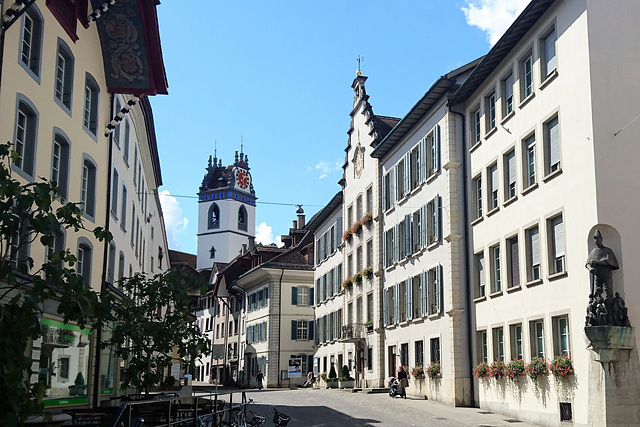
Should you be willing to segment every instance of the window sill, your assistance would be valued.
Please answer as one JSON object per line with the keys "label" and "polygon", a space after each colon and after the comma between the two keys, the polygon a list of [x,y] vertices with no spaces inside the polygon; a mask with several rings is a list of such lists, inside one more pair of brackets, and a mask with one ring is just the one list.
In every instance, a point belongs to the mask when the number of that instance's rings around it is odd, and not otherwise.
{"label": "window sill", "polygon": [[551,281],[553,281],[562,278],[567,277],[568,275],[567,271],[563,271],[561,272],[555,273],[548,276],[548,280]]}
{"label": "window sill", "polygon": [[477,218],[471,222],[471,225],[474,226],[483,221],[484,217],[482,216],[481,216]]}
{"label": "window sill", "polygon": [[546,76],[545,80],[541,82],[540,86],[540,90],[542,90],[552,81],[556,79],[558,75],[558,71],[557,68],[550,73]]}
{"label": "window sill", "polygon": [[426,317],[431,320],[436,319],[442,316],[441,315],[440,313],[434,313],[436,314],[431,314]]}
{"label": "window sill", "polygon": [[439,241],[435,241],[429,244],[426,248],[428,251],[432,250],[438,246],[439,246]]}
{"label": "window sill", "polygon": [[396,266],[394,262],[392,262],[392,265],[387,266],[385,269],[385,271],[392,271],[394,270]]}
{"label": "window sill", "polygon": [[521,285],[515,285],[517,286],[513,286],[506,289],[507,293],[510,293],[518,291],[522,289]]}
{"label": "window sill", "polygon": [[[55,96],[54,97],[54,102],[70,117],[72,117],[71,107],[70,105],[68,106],[65,104]],[[119,150],[119,145],[118,148]]]}
{"label": "window sill", "polygon": [[562,168],[560,167],[554,171],[549,173],[543,178],[543,182],[547,182],[559,175],[562,174]]}
{"label": "window sill", "polygon": [[398,266],[399,265],[401,266],[406,264],[409,260],[409,256],[406,256],[398,262]]}
{"label": "window sill", "polygon": [[412,197],[413,196],[418,192],[421,190],[421,184],[419,183],[415,183],[413,188],[408,195],[408,197]]}
{"label": "window sill", "polygon": [[503,291],[501,290],[494,292],[489,295],[490,299],[491,297],[492,299],[503,295]]}
{"label": "window sill", "polygon": [[428,176],[425,182],[428,184],[433,181],[435,180],[438,175],[437,171],[434,171]]}
{"label": "window sill", "polygon": [[485,140],[487,139],[497,132],[497,128],[495,125],[494,127],[490,129],[490,130],[486,132],[485,136]]}
{"label": "window sill", "polygon": [[126,230],[124,223],[124,221],[123,221],[120,226],[120,228],[122,231],[122,232],[126,234],[127,231]]}
{"label": "window sill", "polygon": [[398,205],[399,206],[403,205],[409,198],[409,194],[404,194],[398,201],[397,203]]}
{"label": "window sill", "polygon": [[535,92],[533,92],[521,101],[518,107],[519,108],[521,109],[532,100],[535,96]]}
{"label": "window sill", "polygon": [[480,146],[482,145],[482,141],[479,141],[474,144],[474,145],[469,148],[469,152],[472,153]]}
{"label": "window sill", "polygon": [[527,288],[528,287],[532,287],[540,284],[544,282],[543,281],[542,279],[537,279],[530,281],[526,283]]}
{"label": "window sill", "polygon": [[500,207],[498,206],[487,212],[486,216],[489,217],[493,215],[500,210]]}
{"label": "window sill", "polygon": [[424,323],[424,319],[421,315],[412,319],[412,323],[416,324],[419,323]]}
{"label": "window sill", "polygon": [[522,194],[523,196],[531,192],[537,188],[538,188],[538,183],[535,183],[522,190]]}
{"label": "window sill", "polygon": [[407,320],[403,321],[402,321],[397,325],[400,326],[405,326],[409,325],[409,321]]}
{"label": "window sill", "polygon": [[503,202],[503,206],[505,207],[511,204],[517,200],[517,195],[515,195],[511,197]]}
{"label": "window sill", "polygon": [[515,111],[513,109],[511,112],[504,116],[500,123],[502,125],[503,125],[508,121],[515,115]]}
{"label": "window sill", "polygon": [[392,213],[395,209],[395,205],[392,206],[385,211],[384,210],[384,215],[388,215]]}

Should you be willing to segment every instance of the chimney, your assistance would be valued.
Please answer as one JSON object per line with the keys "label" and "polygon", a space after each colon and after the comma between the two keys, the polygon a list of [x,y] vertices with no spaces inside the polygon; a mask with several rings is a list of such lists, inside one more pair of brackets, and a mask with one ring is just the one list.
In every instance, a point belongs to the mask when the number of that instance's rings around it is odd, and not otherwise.
{"label": "chimney", "polygon": [[242,244],[242,255],[246,254],[247,250],[247,244]]}
{"label": "chimney", "polygon": [[300,229],[304,228],[305,224],[305,219],[304,210],[302,209],[302,205],[298,205],[298,208],[296,212],[297,214],[298,219],[297,222],[299,229]]}
{"label": "chimney", "polygon": [[249,245],[248,247],[250,251],[254,251],[255,249],[255,237],[252,236],[248,238],[249,242],[248,245]]}
{"label": "chimney", "polygon": [[295,230],[298,229],[298,222],[297,220],[293,220],[293,227],[291,227]]}

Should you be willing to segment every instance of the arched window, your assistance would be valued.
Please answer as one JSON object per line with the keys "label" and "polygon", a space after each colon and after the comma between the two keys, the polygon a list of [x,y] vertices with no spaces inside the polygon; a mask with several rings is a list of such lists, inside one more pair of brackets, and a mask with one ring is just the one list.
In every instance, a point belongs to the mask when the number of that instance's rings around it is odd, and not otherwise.
{"label": "arched window", "polygon": [[77,257],[77,273],[81,276],[84,283],[90,285],[91,272],[92,254],[92,249],[91,245],[89,241],[83,238],[82,237],[79,241]]}
{"label": "arched window", "polygon": [[208,220],[208,229],[212,229],[221,227],[220,226],[220,211],[218,205],[214,202],[209,209]]}
{"label": "arched window", "polygon": [[18,105],[16,121],[14,149],[20,157],[15,160],[15,166],[30,177],[34,177],[36,144],[37,138],[37,121],[38,113],[34,106],[22,96],[18,95],[19,100]]}
{"label": "arched window", "polygon": [[247,231],[247,221],[248,223],[247,216],[247,212],[245,207],[244,206],[240,206],[238,213],[238,229],[243,231]]}
{"label": "arched window", "polygon": [[85,82],[84,102],[83,121],[83,126],[88,133],[95,139],[97,135],[98,119],[99,86],[94,78],[88,73],[86,73]]}
{"label": "arched window", "polygon": [[54,139],[52,153],[52,160],[51,181],[55,181],[60,191],[60,196],[64,199],[68,199],[68,181],[70,150],[69,140],[60,129],[54,127]]}
{"label": "arched window", "polygon": [[83,162],[81,189],[81,208],[86,215],[93,218],[95,214],[95,201],[96,195],[95,191],[96,183],[96,167],[94,163],[86,157]]}

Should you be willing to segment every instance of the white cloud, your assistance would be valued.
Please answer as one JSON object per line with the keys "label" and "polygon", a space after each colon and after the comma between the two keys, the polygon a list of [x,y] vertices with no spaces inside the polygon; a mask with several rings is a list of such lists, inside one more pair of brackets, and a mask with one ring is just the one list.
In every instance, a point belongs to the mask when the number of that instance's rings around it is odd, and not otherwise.
{"label": "white cloud", "polygon": [[268,245],[274,243],[279,247],[283,246],[282,245],[281,237],[279,236],[274,239],[272,231],[272,227],[267,225],[266,222],[261,222],[256,229],[256,243],[260,243],[264,245]]}
{"label": "white cloud", "polygon": [[309,166],[307,169],[307,172],[316,171],[321,172],[317,179],[323,179],[329,176],[332,172],[341,170],[341,163],[338,159],[334,165],[328,162],[322,161],[317,164],[313,167]]}
{"label": "white cloud", "polygon": [[171,196],[169,190],[164,190],[159,193],[165,224],[167,235],[168,244],[171,249],[179,249],[178,239],[179,235],[185,232],[188,226],[188,219],[183,216],[183,211],[178,200],[175,197]]}
{"label": "white cloud", "polygon": [[467,6],[461,8],[465,15],[466,19],[468,25],[475,26],[487,33],[488,42],[492,45],[496,43],[520,13],[526,7],[530,0],[466,0]]}

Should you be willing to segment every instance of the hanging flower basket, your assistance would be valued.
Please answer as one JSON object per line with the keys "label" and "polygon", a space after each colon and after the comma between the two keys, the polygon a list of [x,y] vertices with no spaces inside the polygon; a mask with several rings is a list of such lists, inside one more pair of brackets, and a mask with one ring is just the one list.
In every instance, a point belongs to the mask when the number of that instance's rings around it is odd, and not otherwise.
{"label": "hanging flower basket", "polygon": [[550,371],[556,378],[565,379],[569,376],[574,374],[574,371],[571,359],[565,355],[560,356],[556,356],[553,360],[550,365]]}

